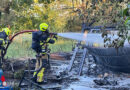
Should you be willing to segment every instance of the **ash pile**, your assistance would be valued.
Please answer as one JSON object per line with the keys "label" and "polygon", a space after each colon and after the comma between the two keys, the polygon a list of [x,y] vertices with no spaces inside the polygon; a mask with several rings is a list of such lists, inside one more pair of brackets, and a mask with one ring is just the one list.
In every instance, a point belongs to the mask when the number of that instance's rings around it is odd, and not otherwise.
{"label": "ash pile", "polygon": [[[45,75],[46,80],[47,78],[47,82],[39,85],[40,84],[30,84],[31,80],[29,81],[24,80],[21,84],[22,85],[21,90],[28,89],[34,90],[32,89],[45,90],[47,89],[52,90],[82,90],[80,89],[87,90],[107,90],[105,89],[112,90],[130,90],[130,74],[112,72],[106,69],[102,66],[96,64],[93,58],[86,50],[81,48],[80,50],[78,47],[76,54],[74,55],[76,48],[73,52],[69,53],[66,53],[68,54],[66,55],[71,57],[71,60],[64,59],[60,60],[52,59],[50,61],[51,67],[50,71],[49,69]],[[10,64],[10,62],[6,63],[5,66],[8,66],[8,69],[5,69],[8,76],[6,77],[15,78],[18,84],[19,84],[22,78],[18,78],[18,76],[23,76],[23,72],[19,75],[17,74],[19,71],[20,70],[24,71],[25,70],[27,69],[34,70],[35,63],[35,59],[31,59],[30,67],[28,67],[28,60],[23,60],[19,61],[17,60],[12,63],[14,64]],[[32,73],[30,73],[30,77],[31,76],[34,74]],[[29,74],[29,73],[27,73],[27,78]],[[9,70],[10,72],[10,73],[8,72]],[[13,75],[12,76],[12,77],[9,76]],[[12,75],[9,75],[10,74]]]}
{"label": "ash pile", "polygon": [[70,88],[68,89],[73,88],[75,90],[85,89],[88,90],[86,89],[95,90],[102,90],[106,89],[111,90],[130,90],[130,74],[126,73],[117,72],[113,72],[101,65],[96,63],[96,62],[91,54],[89,54],[88,50],[85,48],[75,48],[74,53],[71,59],[69,68],[70,74],[75,75],[77,74],[79,77],[78,76],[79,81],[77,82],[73,82],[75,83],[70,84]]}

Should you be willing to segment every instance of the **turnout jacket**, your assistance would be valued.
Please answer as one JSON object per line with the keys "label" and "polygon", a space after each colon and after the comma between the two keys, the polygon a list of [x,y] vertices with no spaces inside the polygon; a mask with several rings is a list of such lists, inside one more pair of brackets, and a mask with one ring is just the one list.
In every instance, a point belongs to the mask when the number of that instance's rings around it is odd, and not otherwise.
{"label": "turnout jacket", "polygon": [[0,47],[4,45],[5,45],[6,41],[7,41],[7,37],[8,37],[4,31],[0,32]]}
{"label": "turnout jacket", "polygon": [[46,50],[48,45],[46,44],[51,43],[49,44],[54,44],[56,39],[58,39],[54,36],[55,37],[50,37],[50,33],[46,32],[38,31],[36,31],[32,33],[32,49],[36,51],[38,53],[42,52],[43,48],[44,49]]}

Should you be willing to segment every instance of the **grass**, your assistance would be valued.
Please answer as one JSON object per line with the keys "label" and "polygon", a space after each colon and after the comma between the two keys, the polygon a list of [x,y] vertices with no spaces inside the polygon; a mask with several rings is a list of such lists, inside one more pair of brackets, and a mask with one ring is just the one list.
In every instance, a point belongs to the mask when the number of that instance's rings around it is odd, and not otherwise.
{"label": "grass", "polygon": [[55,44],[50,44],[49,46],[51,50],[51,52],[68,52],[72,51],[73,44],[76,42],[73,40],[65,39],[59,38],[61,39],[57,40]]}
{"label": "grass", "polygon": [[[31,57],[35,57],[36,54],[35,51],[34,52],[31,48],[32,38],[31,36],[33,35],[29,34],[24,34],[17,36],[13,41],[9,47],[7,51],[6,57],[11,58],[20,58]],[[55,44],[50,44],[49,46],[51,50],[51,53],[58,52],[68,52],[72,51],[72,46],[75,42],[74,40],[64,39],[60,37],[59,37]]]}

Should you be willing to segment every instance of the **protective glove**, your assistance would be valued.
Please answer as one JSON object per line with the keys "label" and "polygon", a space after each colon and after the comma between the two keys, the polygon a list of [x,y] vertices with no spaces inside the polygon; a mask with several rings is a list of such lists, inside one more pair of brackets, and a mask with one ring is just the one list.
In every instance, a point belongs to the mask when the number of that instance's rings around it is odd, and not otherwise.
{"label": "protective glove", "polygon": [[54,35],[53,39],[54,37],[57,41],[58,38],[57,35]]}

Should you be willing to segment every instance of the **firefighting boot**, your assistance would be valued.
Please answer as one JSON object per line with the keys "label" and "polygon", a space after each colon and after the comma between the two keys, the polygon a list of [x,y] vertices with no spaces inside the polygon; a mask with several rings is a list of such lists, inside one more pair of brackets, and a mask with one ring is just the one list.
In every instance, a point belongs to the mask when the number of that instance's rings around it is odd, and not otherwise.
{"label": "firefighting boot", "polygon": [[35,71],[33,74],[33,81],[37,82],[37,74],[36,76],[37,72],[37,71],[40,67],[40,59],[41,57],[39,53],[38,55],[37,53],[36,58]]}
{"label": "firefighting boot", "polygon": [[42,83],[43,81],[44,74],[45,68],[40,69],[42,70],[37,74],[37,81],[38,83]]}
{"label": "firefighting boot", "polygon": [[38,74],[37,77],[37,82],[39,83],[43,83],[44,81],[44,77],[46,66],[47,61],[42,59],[40,61],[40,67],[42,67],[42,68]]}

